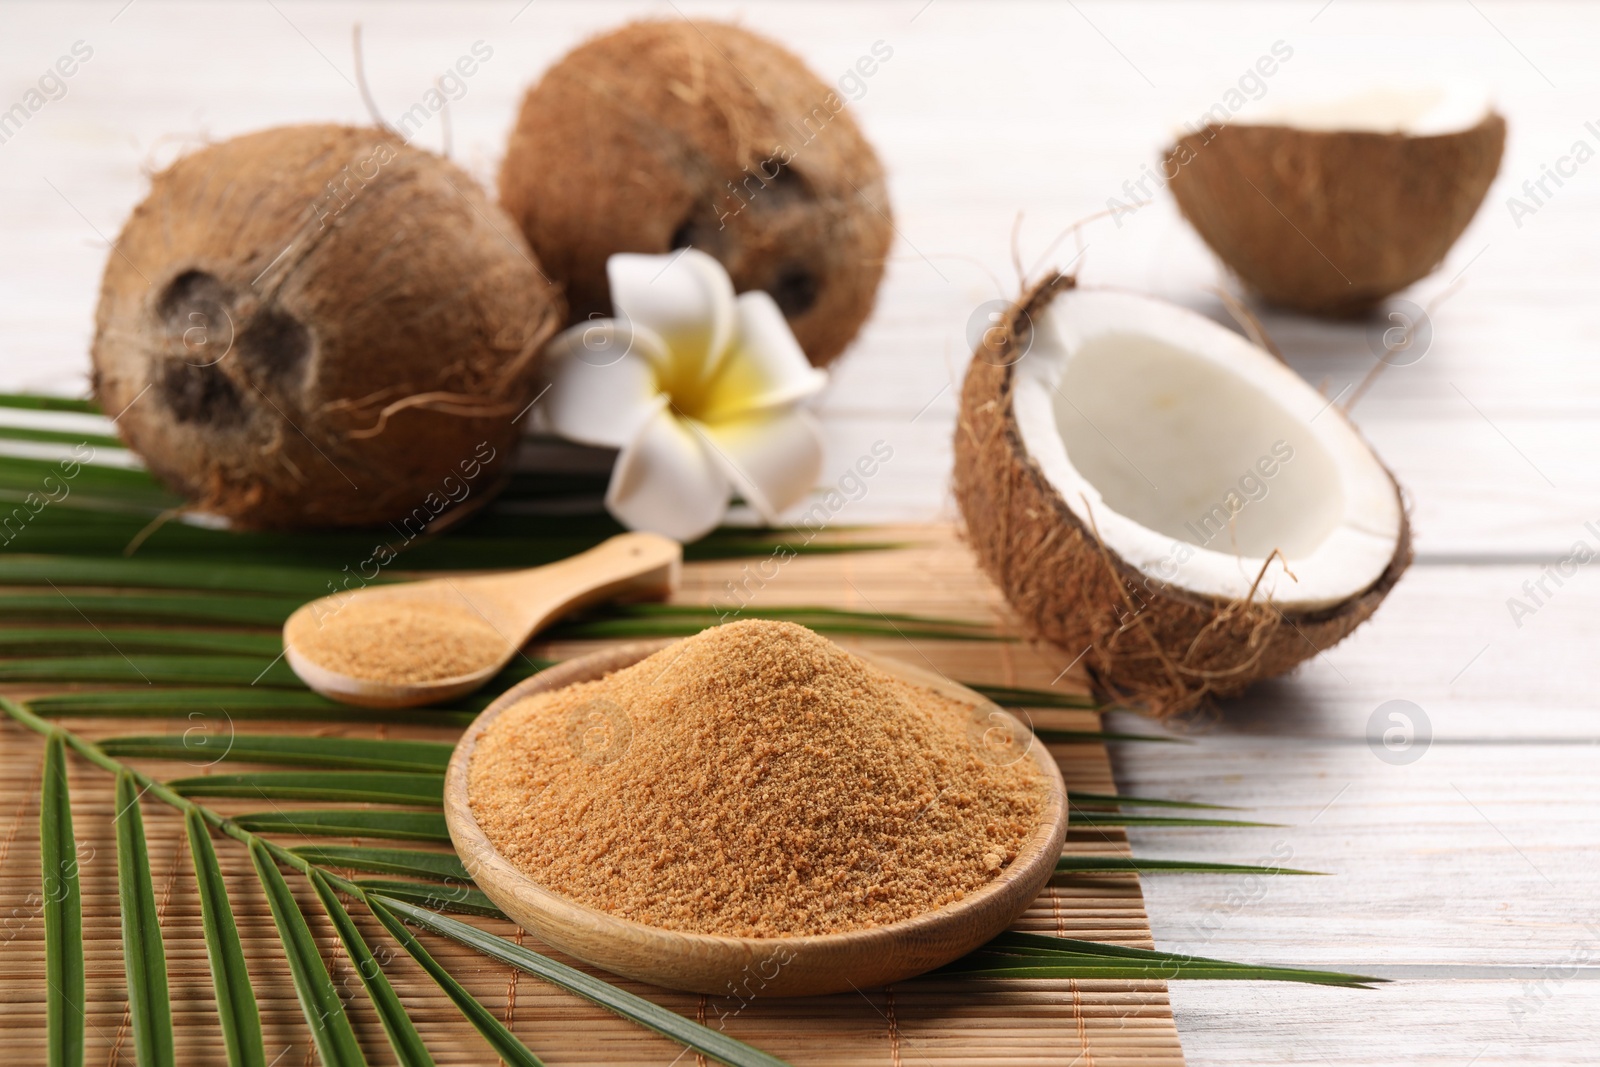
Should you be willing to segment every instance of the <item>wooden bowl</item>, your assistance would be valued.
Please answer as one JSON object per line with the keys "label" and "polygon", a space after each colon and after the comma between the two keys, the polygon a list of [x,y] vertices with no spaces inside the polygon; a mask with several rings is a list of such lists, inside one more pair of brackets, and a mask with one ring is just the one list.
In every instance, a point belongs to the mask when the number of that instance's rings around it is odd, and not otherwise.
{"label": "wooden bowl", "polygon": [[1032,758],[1045,778],[1048,793],[1040,822],[1012,862],[996,878],[958,902],[887,925],[835,934],[765,938],[722,936],[662,929],[581,905],[540,886],[498,853],[474,818],[468,800],[468,770],[478,739],[500,713],[528,696],[595,679],[635,663],[672,642],[651,642],[614,647],[555,666],[513,687],[482,712],[459,741],[446,772],[444,808],[449,831],[460,858],[479,886],[506,914],[545,943],[610,972],[678,990],[739,997],[815,995],[884,985],[934,969],[975,949],[1009,926],[1044,889],[1062,852],[1068,820],[1066,790],[1055,760],[1017,719],[970,690],[934,674],[882,657],[863,657],[913,683],[930,686],[981,709],[980,730],[1003,728],[1031,741],[1023,758]]}

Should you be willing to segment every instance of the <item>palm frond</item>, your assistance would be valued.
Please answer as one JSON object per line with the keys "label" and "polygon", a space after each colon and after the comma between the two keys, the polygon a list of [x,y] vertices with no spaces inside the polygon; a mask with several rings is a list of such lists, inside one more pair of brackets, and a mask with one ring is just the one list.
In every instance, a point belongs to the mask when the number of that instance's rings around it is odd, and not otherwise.
{"label": "palm frond", "polygon": [[214,714],[223,721],[272,720],[297,720],[439,725],[466,727],[477,716],[475,710],[421,709],[371,709],[335,702],[307,690],[275,689],[244,686],[163,689],[152,686],[143,688],[56,693],[27,698],[26,705],[39,715],[48,717],[183,718]]}
{"label": "palm frond", "polygon": [[65,620],[75,623],[88,618],[92,623],[132,619],[279,627],[306,598],[257,595],[247,596],[155,590],[129,592],[71,591],[54,590],[47,592],[0,592],[0,611],[6,618],[20,621]]}
{"label": "palm frond", "polygon": [[83,950],[81,901],[76,840],[73,828],[63,735],[53,732],[46,743],[42,781],[40,822],[42,897],[45,935],[47,1056],[50,1067],[81,1067],[84,1061],[85,1021],[85,967]]}
{"label": "palm frond", "polygon": [[1055,869],[1057,876],[1091,873],[1135,872],[1140,873],[1173,872],[1279,875],[1320,875],[1326,873],[1292,868],[1179,860],[1149,859],[1134,857],[1064,856],[1057,861]]}
{"label": "palm frond", "polygon": [[1125,814],[1114,812],[1096,811],[1074,808],[1071,813],[1071,823],[1073,827],[1086,826],[1129,826],[1133,825],[1177,827],[1235,827],[1282,828],[1285,824],[1237,820],[1189,818],[1183,817]]}
{"label": "palm frond", "polygon": [[250,855],[267,898],[272,916],[285,953],[301,1010],[311,1031],[313,1042],[325,1067],[364,1067],[365,1061],[341,1000],[299,905],[265,845],[258,840],[249,844]]}
{"label": "palm frond", "polygon": [[303,684],[284,660],[266,657],[221,655],[176,656],[111,654],[98,656],[70,656],[0,660],[0,681],[98,682],[142,682],[146,684],[180,684],[188,680],[196,684],[304,688]]}
{"label": "palm frond", "polygon": [[400,919],[454,940],[498,961],[538,977],[646,1027],[730,1067],[783,1067],[783,1062],[726,1035],[703,1026],[579,970],[462,922],[395,898],[369,893],[369,902],[389,913],[391,933]]}
{"label": "palm frond", "polygon": [[361,879],[353,883],[365,891],[380,893],[387,897],[403,900],[432,910],[510,920],[486,894],[469,886],[397,881],[384,879]]}
{"label": "palm frond", "polygon": [[1145,742],[1191,744],[1187,738],[1153,734],[1097,731],[1083,731],[1035,727],[1033,733],[1046,743],[1093,743],[1122,742]]}
{"label": "palm frond", "polygon": [[257,812],[234,816],[232,822],[250,833],[277,833],[318,836],[363,837],[408,840],[448,842],[449,836],[442,813],[367,809],[318,809],[308,810]]}
{"label": "palm frond", "polygon": [[452,744],[423,741],[353,738],[234,734],[226,740],[226,750],[218,756],[216,740],[189,734],[115,737],[98,742],[109,756],[190,760],[202,758],[359,770],[410,772],[443,774],[453,751]]}
{"label": "palm frond", "polygon": [[517,1038],[490,1012],[450,975],[410,933],[390,909],[390,906],[411,907],[402,901],[369,895],[365,898],[369,910],[457,1006],[463,1015],[479,1032],[506,1063],[520,1067],[542,1067],[542,1061]]}
{"label": "palm frond", "polygon": [[1074,807],[1087,808],[1119,808],[1123,806],[1136,806],[1216,810],[1241,810],[1235,807],[1224,805],[1117,794],[1099,794],[1076,791],[1069,791],[1069,801]]}
{"label": "palm frond", "polygon": [[142,1066],[176,1065],[176,1054],[164,946],[139,803],[140,794],[131,776],[126,771],[117,776],[115,826],[120,917],[131,1026],[137,1061]]}
{"label": "palm frond", "polygon": [[259,1013],[227,891],[206,823],[197,807],[185,810],[186,829],[199,893],[203,932],[229,1067],[267,1067]]}
{"label": "palm frond", "polygon": [[282,649],[281,638],[276,634],[201,629],[113,627],[90,628],[59,626],[45,627],[0,627],[0,655],[13,656],[50,652],[83,653],[216,653],[275,658]]}
{"label": "palm frond", "polygon": [[326,878],[319,871],[311,871],[309,878],[377,1014],[401,1067],[431,1067],[434,1061],[369,946]]}
{"label": "palm frond", "polygon": [[0,408],[10,408],[22,410],[71,412],[94,414],[100,414],[99,406],[92,400],[33,393],[2,393],[0,397]]}
{"label": "palm frond", "polygon": [[1238,963],[1184,954],[1163,952],[1033,934],[1006,932],[971,954],[933,973],[968,978],[1096,978],[1168,981],[1175,979],[1268,980],[1363,988],[1385,980],[1337,972]]}
{"label": "palm frond", "polygon": [[383,874],[403,875],[415,879],[429,879],[469,885],[473,880],[455,854],[411,849],[389,849],[358,846],[308,845],[290,849],[294,853],[314,865]]}
{"label": "palm frond", "polygon": [[440,808],[443,802],[443,775],[369,771],[327,772],[263,772],[189,777],[167,781],[168,787],[183,797],[231,797],[235,798],[413,805]]}

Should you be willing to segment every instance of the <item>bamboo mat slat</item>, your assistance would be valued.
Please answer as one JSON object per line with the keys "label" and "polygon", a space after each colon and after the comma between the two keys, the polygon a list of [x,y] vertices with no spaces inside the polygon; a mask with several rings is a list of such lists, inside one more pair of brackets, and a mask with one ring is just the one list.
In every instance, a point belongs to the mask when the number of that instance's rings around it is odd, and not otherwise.
{"label": "bamboo mat slat", "polygon": [[[1091,981],[968,982],[921,979],[857,993],[791,1000],[700,997],[623,981],[624,987],[799,1065],[1078,1064],[1087,1067],[1179,1065],[1182,1055],[1164,984]],[[1012,625],[1003,603],[950,530],[940,527],[903,527],[869,532],[913,544],[888,552],[799,557],[758,573],[754,560],[690,564],[678,601],[760,608],[807,604],[960,617]],[[22,1063],[43,1062],[43,919],[39,911],[38,796],[42,742],[8,721],[0,729],[0,1023],[7,1055]],[[517,974],[449,941],[423,934],[428,949],[550,1065],[695,1064],[693,1053],[526,975]],[[73,758],[70,775],[80,856],[87,971],[89,1064],[132,1064],[116,894],[112,778]],[[181,819],[160,803],[145,803],[144,812],[167,953],[180,1064],[222,1063],[223,1055]],[[316,1062],[267,908],[243,848],[220,839],[217,848],[260,1005],[269,1058],[279,1067]],[[1152,939],[1136,875],[1074,876],[1048,888],[1015,925],[1020,930],[1151,948]],[[961,681],[1072,690],[1073,676],[1060,677],[1069,657],[1024,643],[846,638],[841,643],[931,665]],[[440,1064],[489,1064],[492,1054],[437,988],[374,922],[356,918]],[[356,976],[303,879],[291,877],[372,1063],[394,1060]],[[1103,794],[1116,791],[1106,750],[1099,744],[1051,745],[1070,788]],[[250,722],[247,731],[452,740],[457,731],[449,727]],[[224,736],[229,725],[221,709],[203,720],[72,720],[71,727],[90,737],[203,729]],[[1072,829],[1067,848],[1073,854],[1129,855],[1125,834],[1117,828]],[[1035,725],[1087,730],[1100,728],[1092,712],[1033,711]],[[533,654],[565,658],[597,647],[596,641],[542,645]],[[140,768],[169,778],[209,771],[173,762],[147,762]],[[501,936],[521,936],[508,922],[473,920]],[[217,801],[224,812],[260,809],[260,802]]]}

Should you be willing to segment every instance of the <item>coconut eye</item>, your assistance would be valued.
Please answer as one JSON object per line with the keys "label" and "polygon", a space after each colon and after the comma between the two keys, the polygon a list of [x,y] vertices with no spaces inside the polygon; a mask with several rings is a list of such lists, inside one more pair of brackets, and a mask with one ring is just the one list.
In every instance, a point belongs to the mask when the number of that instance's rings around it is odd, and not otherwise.
{"label": "coconut eye", "polygon": [[311,332],[297,319],[275,308],[264,308],[244,327],[238,342],[238,358],[256,375],[279,386],[296,385],[301,380],[312,346]]}
{"label": "coconut eye", "polygon": [[803,314],[815,304],[819,291],[819,284],[815,273],[804,265],[791,263],[784,266],[771,284],[765,287],[786,317],[791,318]]}
{"label": "coconut eye", "polygon": [[243,414],[240,394],[231,380],[216,365],[198,365],[181,359],[168,357],[153,365],[155,390],[178,423],[192,423],[220,427],[240,424]]}
{"label": "coconut eye", "polygon": [[190,270],[176,276],[168,285],[157,305],[156,312],[176,350],[181,350],[186,362],[202,365],[215,364],[232,345],[233,323],[230,309],[233,303],[233,293],[217,277],[204,271]]}

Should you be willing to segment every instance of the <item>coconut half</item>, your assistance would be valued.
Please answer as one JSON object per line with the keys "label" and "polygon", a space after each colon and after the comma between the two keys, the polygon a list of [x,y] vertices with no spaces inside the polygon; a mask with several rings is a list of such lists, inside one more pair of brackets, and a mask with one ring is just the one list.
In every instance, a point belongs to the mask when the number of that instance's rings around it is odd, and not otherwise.
{"label": "coconut half", "polygon": [[1275,304],[1336,318],[1366,314],[1380,301],[1434,270],[1474,216],[1499,168],[1507,127],[1482,90],[1453,86],[1375,88],[1343,98],[1294,102],[1248,111],[1225,125],[1210,124],[1179,137],[1166,155],[1163,169],[1180,209],[1210,247],[1246,284]]}
{"label": "coconut half", "polygon": [[1013,306],[1004,343],[978,351],[968,372],[956,442],[955,488],[974,548],[985,568],[1038,633],[1085,662],[1095,679],[1113,694],[1166,714],[1191,707],[1209,694],[1228,695],[1332,646],[1370,615],[1410,562],[1409,528],[1398,486],[1343,414],[1273,356],[1210,319],[1161,301],[1125,293],[1075,290],[1069,278],[1052,277]]}

